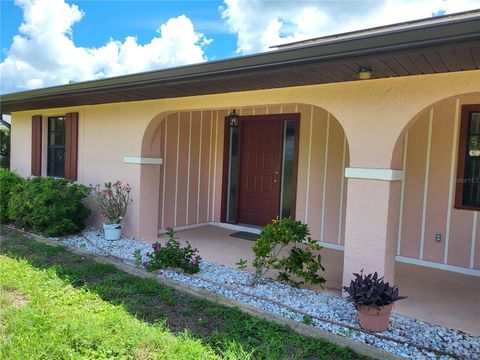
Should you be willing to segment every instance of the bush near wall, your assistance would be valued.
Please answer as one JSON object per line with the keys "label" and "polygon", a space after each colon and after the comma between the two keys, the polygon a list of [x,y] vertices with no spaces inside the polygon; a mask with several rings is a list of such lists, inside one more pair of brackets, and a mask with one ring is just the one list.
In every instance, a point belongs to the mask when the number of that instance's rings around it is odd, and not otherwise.
{"label": "bush near wall", "polygon": [[18,185],[26,184],[26,180],[15,173],[6,169],[0,169],[0,223],[4,223],[10,220],[8,216],[8,204],[12,190]]}
{"label": "bush near wall", "polygon": [[11,194],[8,204],[8,215],[10,219],[20,226],[27,229],[31,229],[36,232],[48,236],[61,236],[75,233],[81,230],[85,227],[85,221],[92,211],[84,206],[81,201],[89,196],[90,192],[89,188],[82,185],[75,184],[67,180],[47,177],[36,177],[28,180],[23,186],[17,186]]}

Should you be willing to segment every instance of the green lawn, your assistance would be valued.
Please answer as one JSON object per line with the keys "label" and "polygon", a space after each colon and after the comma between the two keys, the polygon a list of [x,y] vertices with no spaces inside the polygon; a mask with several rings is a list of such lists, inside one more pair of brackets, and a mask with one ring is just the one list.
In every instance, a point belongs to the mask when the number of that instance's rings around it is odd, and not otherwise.
{"label": "green lawn", "polygon": [[245,359],[364,359],[349,349],[339,347],[322,340],[304,337],[293,332],[289,329],[248,315],[237,309],[223,307],[208,301],[200,300],[161,285],[152,280],[138,278],[121,271],[110,265],[100,264],[89,259],[72,253],[60,246],[50,246],[16,235],[6,235],[0,246],[0,359],[208,359],[212,358]]}

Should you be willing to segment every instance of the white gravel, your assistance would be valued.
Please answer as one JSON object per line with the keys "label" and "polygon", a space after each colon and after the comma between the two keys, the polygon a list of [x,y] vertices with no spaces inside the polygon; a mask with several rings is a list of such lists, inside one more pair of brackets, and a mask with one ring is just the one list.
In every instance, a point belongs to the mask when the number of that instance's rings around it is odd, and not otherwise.
{"label": "white gravel", "polygon": [[[200,273],[190,275],[174,270],[162,270],[158,275],[204,289],[264,310],[302,322],[306,314],[311,317],[312,325],[339,335],[347,337],[404,357],[414,359],[480,359],[480,338],[457,330],[447,328],[404,316],[393,312],[388,331],[375,335],[362,332],[356,320],[356,311],[352,305],[340,297],[324,293],[319,293],[306,289],[298,289],[273,280],[262,280],[251,287],[252,274],[206,261],[202,261]],[[146,261],[146,252],[151,251],[151,245],[124,238],[117,241],[106,241],[101,231],[91,228],[78,235],[56,239],[59,241],[95,254],[119,259],[128,264],[136,264],[132,253],[138,249]]]}

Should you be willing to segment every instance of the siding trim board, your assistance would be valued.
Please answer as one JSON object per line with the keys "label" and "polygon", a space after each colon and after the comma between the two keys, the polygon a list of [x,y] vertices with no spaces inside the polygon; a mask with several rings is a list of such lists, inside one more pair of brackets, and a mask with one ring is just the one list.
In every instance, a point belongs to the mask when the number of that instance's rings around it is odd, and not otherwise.
{"label": "siding trim board", "polygon": [[328,152],[330,133],[330,112],[327,115],[327,124],[326,133],[325,148],[323,176],[322,204],[321,221],[320,242],[324,243],[324,229],[325,219],[326,197],[327,182],[328,164],[328,158],[329,150]]}
{"label": "siding trim board", "polygon": [[446,224],[445,233],[445,240],[444,257],[443,261],[446,265],[448,261],[448,251],[449,247],[450,233],[452,213],[452,209],[454,201],[455,175],[455,162],[457,158],[458,144],[458,134],[460,118],[460,99],[457,97],[455,105],[455,110],[454,129],[453,133],[450,169],[450,180],[448,196],[448,203]]}
{"label": "siding trim board", "polygon": [[[405,180],[403,180],[402,183],[401,187],[400,204],[399,221],[397,243],[397,255],[400,255],[401,251],[402,232],[403,224],[404,199],[405,197]],[[405,135],[403,157],[403,162],[402,166],[403,170],[405,172],[408,153],[408,130]]]}
{"label": "siding trim board", "polygon": [[402,263],[410,264],[415,265],[442,270],[443,270],[469,275],[476,276],[480,277],[480,269],[471,269],[459,266],[441,263],[419,259],[401,256],[396,256],[396,261]]}
{"label": "siding trim board", "polygon": [[337,244],[341,245],[341,238],[343,226],[343,217],[344,203],[345,181],[346,154],[347,144],[347,139],[345,134],[343,134],[343,138],[342,169],[341,177],[340,181],[341,183],[340,198],[340,202],[338,218],[339,218],[338,227]]}
{"label": "siding trim board", "polygon": [[428,128],[427,149],[425,167],[425,174],[423,194],[422,217],[421,229],[420,246],[420,259],[424,259],[425,232],[426,228],[426,221],[428,196],[429,176],[430,170],[431,150],[432,140],[433,118],[434,112],[433,107],[430,111]]}
{"label": "siding trim board", "polygon": [[348,178],[366,179],[371,180],[394,181],[399,181],[404,179],[404,171],[402,170],[389,169],[367,168],[353,168],[347,167],[345,170],[345,177]]}
{"label": "siding trim board", "polygon": [[469,266],[472,270],[474,266],[475,254],[476,242],[477,232],[478,212],[479,211],[474,211],[473,215],[472,234],[471,244],[470,253],[470,257]]}
{"label": "siding trim board", "polygon": [[129,164],[151,165],[162,165],[163,163],[163,158],[157,157],[159,158],[153,157],[148,157],[128,156],[124,156],[123,158],[123,162]]}
{"label": "siding trim board", "polygon": [[[312,143],[313,125],[314,111],[314,107],[311,105],[310,110],[309,130],[308,151],[307,170],[306,191],[305,189],[306,195],[305,202],[304,223],[308,223],[309,206],[310,190],[311,165]],[[298,112],[298,108],[296,105],[295,111]]]}

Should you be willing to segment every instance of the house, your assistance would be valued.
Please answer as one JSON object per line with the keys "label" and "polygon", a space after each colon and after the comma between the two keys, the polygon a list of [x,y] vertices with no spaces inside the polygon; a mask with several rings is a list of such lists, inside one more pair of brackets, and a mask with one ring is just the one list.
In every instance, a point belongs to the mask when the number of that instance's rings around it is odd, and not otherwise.
{"label": "house", "polygon": [[326,37],[280,46],[271,52],[156,71],[3,95],[1,99],[1,112],[12,115],[11,167],[23,176],[42,175],[65,177],[84,184],[99,183],[119,179],[131,184],[133,201],[126,222],[126,233],[137,239],[154,239],[165,226],[190,227],[205,223],[260,226],[277,216],[291,216],[308,223],[313,235],[323,246],[344,251],[343,282],[348,283],[352,273],[363,269],[378,272],[393,281],[395,262],[405,262],[476,276],[480,276],[480,230],[478,215],[480,202],[480,10]]}

